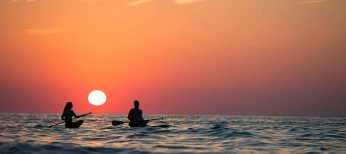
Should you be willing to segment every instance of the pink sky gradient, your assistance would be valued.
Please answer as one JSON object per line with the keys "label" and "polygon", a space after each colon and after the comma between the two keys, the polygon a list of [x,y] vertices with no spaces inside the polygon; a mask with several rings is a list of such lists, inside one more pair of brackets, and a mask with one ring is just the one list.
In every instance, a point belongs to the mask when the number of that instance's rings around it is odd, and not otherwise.
{"label": "pink sky gradient", "polygon": [[[88,0],[1,0],[0,5],[0,112],[61,112],[67,100],[74,102],[74,110],[78,112],[111,113],[127,113],[132,106],[133,100],[138,99],[145,113],[160,114],[216,114],[239,115],[281,115],[304,116],[346,116],[346,8],[346,0],[285,0],[281,1],[273,0],[262,1],[242,0]],[[107,94],[107,102],[101,106],[93,106],[88,103],[87,96],[93,89],[100,89]]]}

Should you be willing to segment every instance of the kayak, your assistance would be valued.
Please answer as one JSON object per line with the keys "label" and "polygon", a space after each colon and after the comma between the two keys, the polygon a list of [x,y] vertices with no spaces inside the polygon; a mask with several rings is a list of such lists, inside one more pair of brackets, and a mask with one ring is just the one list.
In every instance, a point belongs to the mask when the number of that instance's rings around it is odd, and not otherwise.
{"label": "kayak", "polygon": [[130,122],[129,125],[131,127],[144,127],[148,125],[146,124],[150,121],[149,120],[145,120],[140,123],[135,123],[135,124]]}
{"label": "kayak", "polygon": [[73,122],[69,125],[66,126],[65,124],[66,129],[67,128],[78,128],[85,122],[83,120],[79,120],[75,122]]}

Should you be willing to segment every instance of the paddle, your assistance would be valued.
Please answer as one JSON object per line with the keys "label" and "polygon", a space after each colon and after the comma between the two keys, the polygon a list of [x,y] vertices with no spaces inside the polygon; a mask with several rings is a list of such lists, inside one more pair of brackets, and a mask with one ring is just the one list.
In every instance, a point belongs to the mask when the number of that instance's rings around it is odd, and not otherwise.
{"label": "paddle", "polygon": [[[64,122],[65,121],[61,122],[48,126],[47,127],[51,128],[57,125],[64,123]],[[86,116],[87,115],[92,114],[92,112],[88,112],[90,113],[83,114],[78,117],[78,118],[82,117]],[[77,119],[77,118],[73,118],[73,119]]]}
{"label": "paddle", "polygon": [[[130,123],[128,122],[121,121],[113,120],[112,123],[113,127],[114,126],[120,125],[126,123]],[[149,121],[156,120],[163,120],[163,117],[159,118],[153,119],[149,119]]]}

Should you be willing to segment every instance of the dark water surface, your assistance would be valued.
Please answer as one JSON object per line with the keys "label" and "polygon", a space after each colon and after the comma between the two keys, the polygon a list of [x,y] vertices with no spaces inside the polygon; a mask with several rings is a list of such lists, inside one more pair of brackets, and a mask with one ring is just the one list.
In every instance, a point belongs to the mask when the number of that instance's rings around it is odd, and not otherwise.
{"label": "dark water surface", "polygon": [[202,116],[168,115],[150,115],[145,118],[153,118],[164,117],[165,120],[149,122],[150,125],[168,124],[172,126],[168,128],[156,128],[152,127],[142,128],[130,128],[125,124],[117,126],[111,126],[111,120],[126,120],[126,115],[95,114],[84,118],[85,122],[80,129],[65,129],[63,124],[52,128],[43,127],[59,122],[60,114],[26,114],[0,113],[0,153],[316,153],[346,153],[346,118],[322,118],[300,117],[280,117],[248,116],[218,116],[210,115]]}

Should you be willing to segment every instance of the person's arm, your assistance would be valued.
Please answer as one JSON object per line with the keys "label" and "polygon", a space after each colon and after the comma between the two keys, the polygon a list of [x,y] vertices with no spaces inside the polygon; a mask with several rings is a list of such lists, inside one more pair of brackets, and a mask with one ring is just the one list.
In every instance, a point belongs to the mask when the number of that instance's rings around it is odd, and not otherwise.
{"label": "person's arm", "polygon": [[61,119],[64,120],[65,120],[65,112],[63,112],[61,116]]}
{"label": "person's arm", "polygon": [[140,109],[139,114],[140,121],[143,121],[144,120],[142,114],[142,109],[141,111]]}
{"label": "person's arm", "polygon": [[79,118],[81,116],[77,116],[74,111],[72,111],[72,115],[76,118]]}
{"label": "person's arm", "polygon": [[132,110],[130,110],[128,114],[128,117],[127,117],[130,121],[132,118]]}

